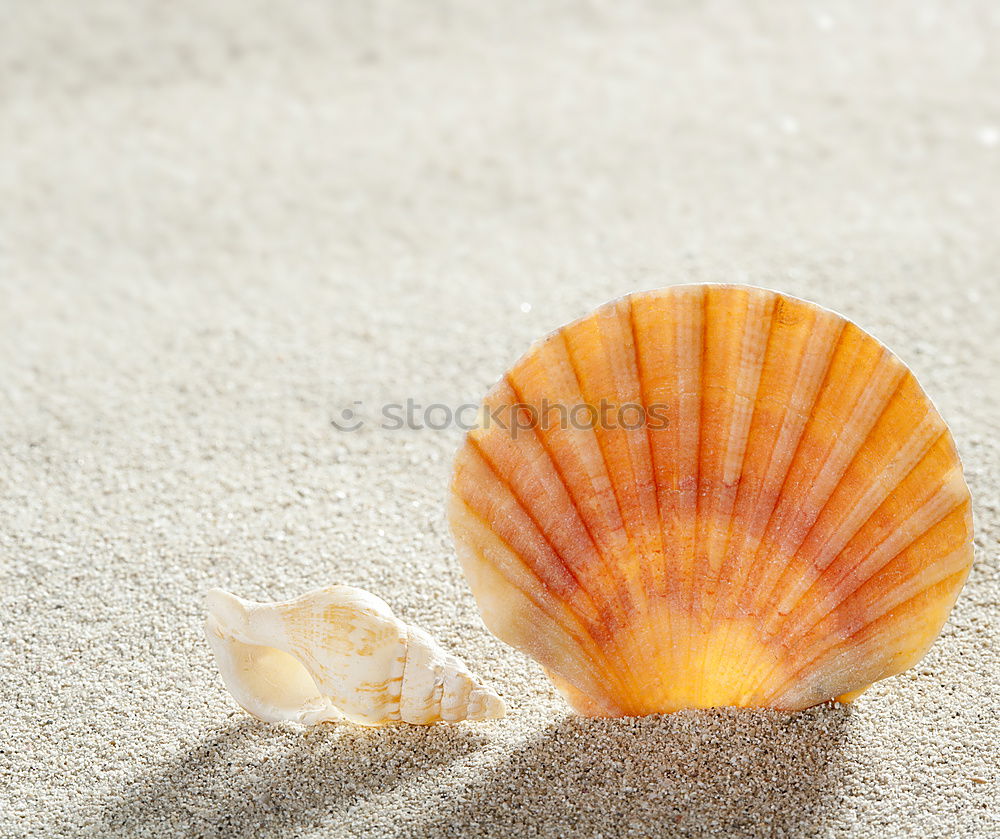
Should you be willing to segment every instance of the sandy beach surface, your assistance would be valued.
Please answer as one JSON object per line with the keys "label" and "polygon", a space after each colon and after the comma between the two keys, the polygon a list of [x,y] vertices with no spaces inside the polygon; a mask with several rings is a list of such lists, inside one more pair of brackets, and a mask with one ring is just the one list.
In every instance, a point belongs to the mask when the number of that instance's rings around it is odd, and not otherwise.
{"label": "sandy beach surface", "polygon": [[[149,2],[0,3],[0,684],[0,837],[209,837],[582,836],[983,837],[1000,835],[1000,656],[998,645],[1000,498],[1000,9],[994,2],[666,3]],[[853,318],[909,363],[953,429],[975,501],[977,563],[940,639],[914,670],[877,685],[851,707],[822,707],[796,715],[722,710],[618,721],[575,719],[535,664],[487,633],[455,561],[443,505],[459,428],[385,429],[382,406],[474,403],[533,339],[617,295],[674,282],[751,282],[808,298]],[[460,655],[507,699],[511,715],[496,724],[368,729],[332,725],[304,732],[255,722],[226,694],[202,633],[204,591],[218,584],[255,599],[281,599],[336,580],[369,588]],[[331,426],[348,409],[362,421],[354,433]]]}

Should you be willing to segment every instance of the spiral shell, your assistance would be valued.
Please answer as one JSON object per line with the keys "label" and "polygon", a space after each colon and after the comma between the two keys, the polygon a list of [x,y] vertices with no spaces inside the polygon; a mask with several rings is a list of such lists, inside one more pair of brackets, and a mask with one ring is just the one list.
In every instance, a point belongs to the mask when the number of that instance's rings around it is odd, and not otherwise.
{"label": "spiral shell", "polygon": [[227,687],[242,707],[255,716],[268,722],[291,721],[306,725],[342,719],[364,725],[404,722],[418,724],[503,718],[506,706],[493,691],[479,683],[456,657],[444,651],[427,633],[398,619],[384,601],[369,592],[349,586],[333,585],[285,602],[255,603],[216,588],[207,594],[206,634]]}
{"label": "spiral shell", "polygon": [[941,629],[973,561],[971,503],[953,441],[941,417],[905,366],[876,340],[846,319],[809,303],[759,288],[708,285],[674,287],[617,300],[535,344],[485,397],[477,426],[456,456],[449,515],[460,561],[488,626],[497,636],[537,659],[575,708],[585,714],[632,715],[723,705],[801,709],[835,697],[847,702],[876,681],[905,670],[920,659]]}

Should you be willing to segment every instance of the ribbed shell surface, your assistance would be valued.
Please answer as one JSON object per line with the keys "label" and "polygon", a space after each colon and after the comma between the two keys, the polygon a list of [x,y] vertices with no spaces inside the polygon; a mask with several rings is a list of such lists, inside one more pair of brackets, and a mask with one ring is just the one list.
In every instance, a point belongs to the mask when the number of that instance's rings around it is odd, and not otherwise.
{"label": "ribbed shell surface", "polygon": [[574,707],[585,714],[632,715],[725,705],[800,709],[832,698],[851,699],[876,681],[905,670],[921,658],[940,630],[972,564],[971,502],[954,443],[941,417],[904,364],[860,327],[816,305],[760,288],[701,284],[636,294],[609,304],[536,343],[485,397],[478,427],[469,433],[456,458],[449,514],[460,560],[488,626],[497,636],[538,660]]}

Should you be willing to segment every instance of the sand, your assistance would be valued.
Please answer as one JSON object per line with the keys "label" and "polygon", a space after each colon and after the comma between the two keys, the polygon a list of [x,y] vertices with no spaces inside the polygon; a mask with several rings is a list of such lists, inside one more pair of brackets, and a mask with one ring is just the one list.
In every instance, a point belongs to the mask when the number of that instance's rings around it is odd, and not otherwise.
{"label": "sand", "polygon": [[[5,7],[0,56],[0,837],[681,836],[875,836],[979,837],[1000,835],[997,539],[1000,534],[1000,15],[994,3],[544,3],[504,4],[410,3],[42,2]],[[778,288],[843,312],[892,347],[914,370],[953,428],[975,499],[977,564],[940,639],[917,668],[876,686],[854,705],[794,714],[715,711],[636,720],[576,720],[533,663],[487,634],[455,562],[442,504],[459,429],[387,430],[377,421],[383,403],[473,403],[534,338],[612,297],[638,289],[698,281],[740,281]],[[367,730],[335,725],[305,732],[254,722],[225,693],[201,631],[203,591],[217,584],[258,599],[287,597],[334,580],[369,587],[457,652],[507,698],[511,716],[493,725]],[[365,424],[352,434],[330,425],[353,409]]]}

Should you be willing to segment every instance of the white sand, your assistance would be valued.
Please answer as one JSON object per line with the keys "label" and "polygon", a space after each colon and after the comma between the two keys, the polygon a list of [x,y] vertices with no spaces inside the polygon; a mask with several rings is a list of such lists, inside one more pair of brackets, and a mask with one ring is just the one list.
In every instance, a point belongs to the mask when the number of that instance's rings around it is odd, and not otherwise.
{"label": "white sand", "polygon": [[[995,3],[656,3],[657,11],[622,3],[483,4],[476,14],[450,3],[32,2],[4,6],[0,58],[0,828],[2,837],[519,835],[998,836],[1000,447],[1000,13]],[[354,401],[473,402],[533,338],[615,295],[676,281],[736,281],[778,287],[846,313],[895,349],[914,369],[954,429],[976,502],[978,563],[939,642],[915,670],[875,687],[851,709],[820,709],[792,717],[724,711],[639,720],[576,721],[534,665],[487,635],[454,561],[442,506],[457,431],[337,433],[328,420]],[[305,733],[253,723],[226,695],[201,634],[201,593],[217,583],[257,598],[282,598],[337,579],[372,589],[460,654],[506,696],[513,713],[497,725],[367,730],[333,726]]]}

